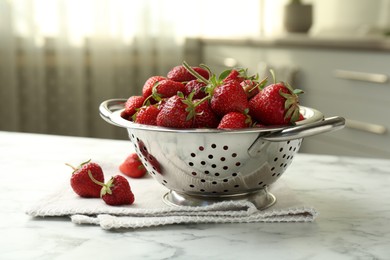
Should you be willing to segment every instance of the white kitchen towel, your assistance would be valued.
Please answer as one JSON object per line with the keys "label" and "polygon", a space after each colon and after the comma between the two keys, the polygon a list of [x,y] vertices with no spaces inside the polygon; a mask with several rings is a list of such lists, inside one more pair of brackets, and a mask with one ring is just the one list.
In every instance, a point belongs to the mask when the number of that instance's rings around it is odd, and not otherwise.
{"label": "white kitchen towel", "polygon": [[135,204],[123,206],[107,206],[103,200],[97,198],[89,199],[79,197],[72,190],[69,184],[61,188],[55,193],[43,198],[25,212],[34,217],[65,216],[70,216],[73,223],[78,224],[92,224],[99,225],[104,229],[129,228],[138,228],[172,224],[189,223],[238,223],[261,222],[313,222],[319,213],[312,207],[304,205],[287,185],[280,180],[271,186],[269,190],[278,199],[274,205],[264,210],[258,210],[253,203],[244,200],[228,201],[219,202],[208,206],[197,207],[183,206],[171,206],[164,203],[161,197],[169,191],[149,176],[142,179],[129,179],[135,198]]}

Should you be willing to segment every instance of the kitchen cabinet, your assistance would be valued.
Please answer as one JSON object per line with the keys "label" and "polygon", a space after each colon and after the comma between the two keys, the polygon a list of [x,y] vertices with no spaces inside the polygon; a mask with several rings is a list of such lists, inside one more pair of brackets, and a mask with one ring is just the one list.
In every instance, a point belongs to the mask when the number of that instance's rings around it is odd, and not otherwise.
{"label": "kitchen cabinet", "polygon": [[301,104],[318,109],[327,117],[337,115],[345,117],[347,121],[346,126],[343,130],[304,139],[300,152],[357,156],[390,158],[390,118],[389,114],[390,108],[390,49],[364,48],[349,48],[344,44],[341,49],[334,44],[330,47],[305,44],[280,44],[248,42],[211,41],[203,40],[198,47],[202,61],[218,72],[230,66],[234,67],[239,66],[249,68],[249,73],[258,73],[262,76],[266,75],[271,67],[276,72],[277,80],[289,81],[294,87],[303,89],[305,92],[301,98]]}

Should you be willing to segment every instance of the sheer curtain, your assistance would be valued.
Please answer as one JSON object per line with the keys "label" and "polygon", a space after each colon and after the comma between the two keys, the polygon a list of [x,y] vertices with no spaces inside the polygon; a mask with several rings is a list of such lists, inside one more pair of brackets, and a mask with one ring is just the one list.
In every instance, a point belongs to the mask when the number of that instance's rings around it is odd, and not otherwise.
{"label": "sheer curtain", "polygon": [[101,101],[111,98],[120,97],[125,98],[140,92],[144,82],[150,75],[165,75],[170,68],[182,62],[182,50],[185,37],[211,36],[216,37],[252,37],[260,34],[259,25],[260,0],[244,0],[239,3],[219,0],[209,1],[203,0],[190,4],[186,1],[174,0],[82,0],[0,0],[0,130],[111,138],[125,138],[125,131],[109,125],[99,118],[97,108]]}

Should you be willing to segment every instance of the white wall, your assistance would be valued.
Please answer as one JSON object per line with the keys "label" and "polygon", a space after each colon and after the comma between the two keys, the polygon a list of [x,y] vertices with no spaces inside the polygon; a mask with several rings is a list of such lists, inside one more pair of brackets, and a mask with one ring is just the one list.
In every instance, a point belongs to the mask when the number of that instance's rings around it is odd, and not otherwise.
{"label": "white wall", "polygon": [[371,32],[385,27],[390,28],[390,0],[313,0],[311,1],[314,5],[314,19],[315,17],[312,33],[333,33],[331,32],[339,33],[362,34]]}
{"label": "white wall", "polygon": [[[390,30],[390,0],[307,0],[303,0],[304,3],[309,3],[313,4],[314,11],[313,24],[310,33],[315,34],[355,35],[360,34],[364,35],[371,32],[385,29]],[[283,7],[289,0],[262,0],[264,8],[263,35],[268,36],[278,35],[285,32],[282,25],[283,17]]]}

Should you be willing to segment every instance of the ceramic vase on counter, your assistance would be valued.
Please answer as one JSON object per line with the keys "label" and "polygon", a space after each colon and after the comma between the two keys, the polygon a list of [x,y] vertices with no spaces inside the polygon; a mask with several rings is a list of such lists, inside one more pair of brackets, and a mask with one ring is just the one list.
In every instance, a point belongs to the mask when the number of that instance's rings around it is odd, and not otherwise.
{"label": "ceramic vase on counter", "polygon": [[310,4],[304,4],[300,2],[302,1],[296,0],[291,0],[284,8],[284,19],[283,23],[285,28],[287,32],[306,33],[308,32],[312,25],[313,17],[313,6]]}

